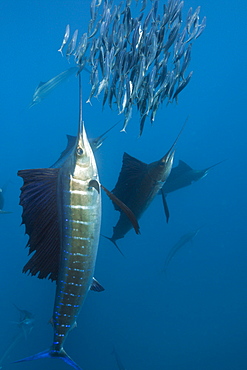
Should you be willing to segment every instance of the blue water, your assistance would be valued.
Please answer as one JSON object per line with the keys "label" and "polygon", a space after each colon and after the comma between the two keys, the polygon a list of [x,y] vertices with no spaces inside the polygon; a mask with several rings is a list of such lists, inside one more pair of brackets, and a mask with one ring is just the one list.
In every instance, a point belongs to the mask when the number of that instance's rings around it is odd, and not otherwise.
{"label": "blue water", "polygon": [[[160,107],[154,126],[146,124],[142,138],[138,139],[139,125],[138,116],[134,115],[125,134],[119,132],[121,126],[115,128],[96,155],[102,184],[112,190],[117,180],[124,151],[147,163],[157,160],[166,153],[189,114],[189,121],[178,143],[175,158],[175,166],[180,158],[194,168],[201,169],[227,158],[224,163],[214,169],[203,179],[189,187],[173,193],[167,197],[171,215],[169,225],[166,224],[161,197],[156,198],[140,221],[141,235],[137,237],[132,229],[119,244],[125,255],[124,259],[109,241],[101,238],[95,276],[105,288],[104,293],[89,292],[78,321],[78,327],[69,334],[65,344],[66,351],[85,370],[115,370],[117,366],[112,350],[114,344],[127,370],[243,370],[247,369],[247,344],[246,205],[246,137],[246,4],[242,1],[229,2],[225,1],[186,0],[184,16],[191,5],[194,9],[201,4],[201,17],[207,15],[207,28],[193,46],[190,70],[195,70],[192,80],[179,97],[179,104]],[[52,342],[53,331],[48,322],[52,315],[55,287],[55,283],[22,274],[22,268],[28,259],[24,226],[20,226],[22,209],[18,204],[22,180],[15,174],[21,169],[48,167],[55,162],[66,145],[66,134],[76,135],[78,119],[78,88],[76,78],[72,78],[39,104],[28,110],[35,87],[42,81],[46,81],[69,67],[68,63],[57,51],[61,43],[66,24],[70,23],[72,30],[79,28],[81,34],[87,30],[90,1],[67,0],[15,0],[0,2],[1,30],[1,82],[0,97],[1,105],[0,186],[7,184],[4,209],[14,213],[0,216],[1,244],[0,278],[1,302],[0,353],[4,351],[17,329],[13,321],[18,321],[18,312],[12,303],[35,314],[35,326],[28,338],[11,352],[5,369],[69,369],[68,365],[59,360],[48,359],[18,364],[8,363],[48,348]],[[92,99],[93,106],[83,103],[83,115],[89,137],[96,137],[122,118],[106,107],[102,112],[100,100]],[[188,244],[171,260],[166,277],[162,272],[163,264],[169,250],[182,235],[204,225],[194,240],[193,245]],[[102,233],[110,236],[118,217],[110,201],[103,194],[103,212]],[[88,73],[82,72],[85,101],[90,90]]]}

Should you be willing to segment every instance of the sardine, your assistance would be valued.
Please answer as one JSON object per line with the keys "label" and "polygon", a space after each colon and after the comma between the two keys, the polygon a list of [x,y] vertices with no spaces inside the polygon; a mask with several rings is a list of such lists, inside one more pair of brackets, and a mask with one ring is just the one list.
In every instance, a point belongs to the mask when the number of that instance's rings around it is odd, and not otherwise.
{"label": "sardine", "polygon": [[69,23],[66,27],[66,28],[64,36],[61,47],[57,50],[63,55],[63,52],[62,51],[67,42],[69,38],[70,32],[70,28]]}

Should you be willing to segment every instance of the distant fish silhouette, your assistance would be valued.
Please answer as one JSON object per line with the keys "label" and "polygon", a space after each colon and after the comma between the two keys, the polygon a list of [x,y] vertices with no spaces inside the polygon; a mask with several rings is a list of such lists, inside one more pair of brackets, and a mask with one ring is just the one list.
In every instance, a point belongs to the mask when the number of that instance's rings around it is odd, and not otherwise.
{"label": "distant fish silhouette", "polygon": [[20,317],[19,322],[17,322],[18,325],[22,330],[24,334],[25,338],[29,335],[33,328],[34,324],[34,315],[30,312],[26,310],[23,310],[18,307],[14,304],[14,305],[19,312],[20,313]]}
{"label": "distant fish silhouette", "polygon": [[[158,192],[162,189],[162,187],[169,175],[172,167],[175,151],[175,146],[180,135],[185,125],[184,124],[179,134],[169,150],[160,160],[147,164],[133,157],[126,153],[124,153],[123,158],[122,168],[116,185],[112,192],[114,195],[130,208],[138,220],[149,206]],[[119,239],[123,238],[128,231],[132,229],[132,225],[124,213],[114,204],[115,209],[120,212],[120,217],[115,227],[113,227],[113,233],[112,237],[105,237],[113,242],[120,252],[122,253],[116,242]],[[163,199],[163,203],[167,220],[169,219],[169,213],[164,194],[162,191]]]}
{"label": "distant fish silhouette", "polygon": [[0,189],[0,214],[8,214],[13,213],[9,211],[5,211],[3,210],[4,204],[4,195],[6,187],[6,185],[5,185],[1,188]]}
{"label": "distant fish silhouette", "polygon": [[119,370],[126,370],[126,369],[123,364],[119,355],[114,346],[113,349],[112,353],[114,356],[116,360],[117,365]]}
{"label": "distant fish silhouette", "polygon": [[40,83],[35,90],[34,95],[33,93],[32,101],[29,106],[29,108],[30,108],[40,102],[52,91],[59,85],[63,82],[67,80],[70,76],[74,74],[78,71],[78,67],[73,67],[64,71],[46,82],[40,82]]}
{"label": "distant fish silhouette", "polygon": [[34,318],[33,314],[28,311],[20,309],[14,304],[16,308],[20,313],[20,318],[18,322],[16,322],[16,323],[21,330],[17,332],[17,333],[12,339],[9,345],[0,359],[0,369],[2,369],[2,366],[5,360],[9,355],[14,347],[24,338],[27,339],[28,336],[31,332],[33,328],[34,324]]}
{"label": "distant fish silhouette", "polygon": [[194,231],[184,234],[179,240],[171,249],[166,258],[163,271],[166,272],[168,266],[170,262],[173,258],[174,256],[177,252],[179,250],[186,244],[192,241],[198,233],[202,226]]}
{"label": "distant fish silhouette", "polygon": [[213,165],[201,170],[196,170],[192,168],[182,160],[179,160],[179,164],[176,167],[172,168],[171,172],[168,178],[163,186],[163,192],[166,194],[177,190],[190,185],[194,182],[199,180],[206,176],[211,168],[212,168],[220,164],[225,161],[221,161]]}

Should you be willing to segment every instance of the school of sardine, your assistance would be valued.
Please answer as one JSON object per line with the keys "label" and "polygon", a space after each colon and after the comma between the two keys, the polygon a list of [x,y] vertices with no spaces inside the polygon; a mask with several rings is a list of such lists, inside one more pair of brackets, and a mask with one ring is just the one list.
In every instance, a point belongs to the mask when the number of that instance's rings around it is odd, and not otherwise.
{"label": "school of sardine", "polygon": [[[178,100],[178,96],[188,84],[194,71],[187,72],[191,58],[192,42],[201,35],[206,26],[206,17],[199,19],[200,5],[195,10],[189,9],[185,22],[182,21],[182,11],[185,1],[169,0],[167,4],[160,4],[158,0],[150,1],[151,7],[148,11],[147,0],[142,0],[141,5],[136,0],[136,10],[130,10],[131,0],[122,1],[117,5],[111,0],[92,0],[90,10],[91,18],[88,25],[88,31],[82,35],[76,47],[77,29],[73,35],[66,53],[67,59],[73,54],[75,63],[79,66],[79,73],[86,65],[90,72],[91,91],[86,102],[91,103],[92,96],[98,98],[102,93],[103,97],[102,103],[104,107],[106,101],[112,110],[116,108],[119,114],[124,114],[124,124],[121,131],[125,131],[135,106],[140,115],[140,135],[142,134],[146,118],[150,116],[150,122],[154,121],[159,106],[166,100],[167,104]],[[67,25],[60,52],[69,39],[68,32],[70,26]],[[158,12],[162,7],[162,13]]]}

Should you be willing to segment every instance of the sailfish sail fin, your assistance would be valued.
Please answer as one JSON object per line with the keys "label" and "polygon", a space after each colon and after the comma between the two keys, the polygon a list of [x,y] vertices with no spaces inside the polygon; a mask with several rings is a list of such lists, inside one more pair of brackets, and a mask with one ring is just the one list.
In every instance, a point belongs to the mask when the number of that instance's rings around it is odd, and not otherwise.
{"label": "sailfish sail fin", "polygon": [[26,247],[29,247],[29,254],[34,253],[23,269],[23,272],[30,272],[31,275],[37,275],[40,279],[48,277],[52,280],[57,280],[58,273],[60,246],[59,242],[60,238],[57,211],[57,176],[60,169],[52,168],[40,169],[24,170],[18,171],[18,175],[23,178],[24,184],[21,189],[20,204],[23,208],[22,218],[22,222],[26,227],[26,233],[30,236]]}

